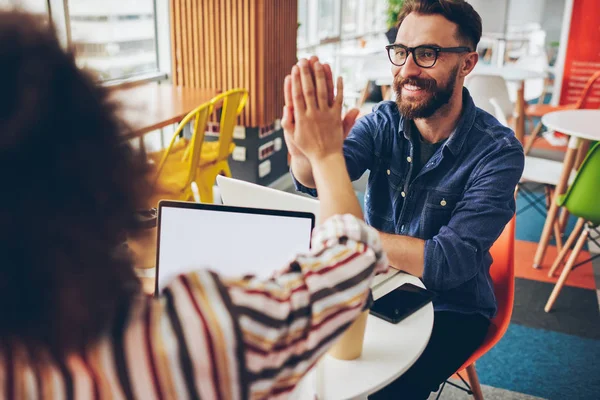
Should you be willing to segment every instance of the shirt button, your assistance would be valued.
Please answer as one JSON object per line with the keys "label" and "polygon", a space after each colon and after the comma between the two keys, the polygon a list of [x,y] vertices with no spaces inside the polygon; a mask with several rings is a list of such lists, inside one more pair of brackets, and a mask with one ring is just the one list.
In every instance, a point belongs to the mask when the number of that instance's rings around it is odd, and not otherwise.
{"label": "shirt button", "polygon": [[404,199],[406,197],[406,193],[403,191],[402,190],[401,195]]}
{"label": "shirt button", "polygon": [[408,155],[407,160],[410,164],[412,162],[412,158],[409,156]]}
{"label": "shirt button", "polygon": [[447,202],[446,203],[445,199],[442,199],[440,203],[441,206],[446,206]]}
{"label": "shirt button", "polygon": [[390,175],[391,173],[391,172],[389,169],[386,171],[387,175]]}

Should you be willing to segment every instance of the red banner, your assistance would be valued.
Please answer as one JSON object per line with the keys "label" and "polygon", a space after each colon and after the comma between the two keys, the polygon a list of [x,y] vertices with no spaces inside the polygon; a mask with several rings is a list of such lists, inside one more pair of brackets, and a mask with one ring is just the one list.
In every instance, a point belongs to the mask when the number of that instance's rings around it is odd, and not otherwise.
{"label": "red banner", "polygon": [[[565,60],[561,94],[560,95],[560,105],[573,104],[579,100],[582,90],[593,73],[600,70],[600,0],[574,0]],[[588,94],[584,106],[586,108],[600,108],[600,80],[597,81]]]}

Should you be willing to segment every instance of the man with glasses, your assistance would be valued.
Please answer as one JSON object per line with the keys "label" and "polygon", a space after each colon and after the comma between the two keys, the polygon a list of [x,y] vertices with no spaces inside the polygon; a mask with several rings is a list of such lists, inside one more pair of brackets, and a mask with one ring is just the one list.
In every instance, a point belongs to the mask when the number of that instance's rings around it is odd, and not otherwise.
{"label": "man with glasses", "polygon": [[[371,397],[375,399],[424,399],[459,368],[484,340],[497,307],[489,270],[492,261],[489,250],[515,212],[514,191],[523,170],[524,158],[522,147],[511,130],[503,126],[492,116],[477,108],[463,83],[478,61],[476,48],[482,33],[481,18],[469,4],[462,0],[407,0],[400,15],[396,43],[387,46],[394,82],[395,101],[382,102],[353,126],[344,144],[344,154],[349,175],[355,181],[366,171],[370,171],[365,203],[365,220],[381,232],[382,240],[392,266],[422,278],[427,288],[436,292],[434,326],[427,348],[411,369],[391,385]],[[290,132],[303,127],[294,126],[290,77],[285,82],[286,103],[283,125],[291,158],[291,167],[298,190],[317,196],[313,176],[307,159],[295,146]],[[329,89],[333,93],[330,69],[314,59],[299,61],[299,72],[304,79],[311,74],[325,74],[331,82]],[[344,120],[345,127],[351,126],[357,114],[352,111]]]}

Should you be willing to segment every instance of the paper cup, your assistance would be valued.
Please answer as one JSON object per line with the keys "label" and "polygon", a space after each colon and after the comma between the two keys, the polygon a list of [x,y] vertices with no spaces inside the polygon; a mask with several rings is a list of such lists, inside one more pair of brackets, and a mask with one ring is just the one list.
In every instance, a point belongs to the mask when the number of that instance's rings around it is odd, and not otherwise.
{"label": "paper cup", "polygon": [[362,312],[359,316],[342,335],[339,339],[329,351],[328,354],[337,359],[344,360],[353,360],[358,358],[362,353],[365,332],[367,320],[369,314],[369,310]]}

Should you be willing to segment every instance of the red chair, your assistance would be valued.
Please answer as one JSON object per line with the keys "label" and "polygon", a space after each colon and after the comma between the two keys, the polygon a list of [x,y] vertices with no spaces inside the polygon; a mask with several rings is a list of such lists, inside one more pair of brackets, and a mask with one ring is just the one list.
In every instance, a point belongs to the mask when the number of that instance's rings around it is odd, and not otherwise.
{"label": "red chair", "polygon": [[[540,118],[544,115],[550,112],[556,111],[576,109],[585,109],[587,105],[588,95],[590,94],[592,87],[597,80],[600,79],[600,71],[596,71],[587,81],[576,103],[556,106],[545,104],[537,104],[526,106],[525,115],[529,118],[535,117]],[[525,154],[528,154],[534,142],[537,138],[543,126],[541,120],[531,133],[525,144],[524,149]]]}
{"label": "red chair", "polygon": [[[494,292],[496,297],[498,309],[497,314],[491,322],[490,328],[484,341],[481,345],[463,365],[457,372],[459,376],[468,387],[467,392],[473,396],[476,400],[482,400],[483,397],[475,367],[475,362],[499,342],[507,330],[510,323],[513,308],[514,298],[514,275],[515,231],[516,220],[514,216],[506,226],[503,232],[491,248],[490,252],[493,258],[493,262],[490,269],[490,273],[494,284]],[[470,386],[459,373],[466,369]]]}

